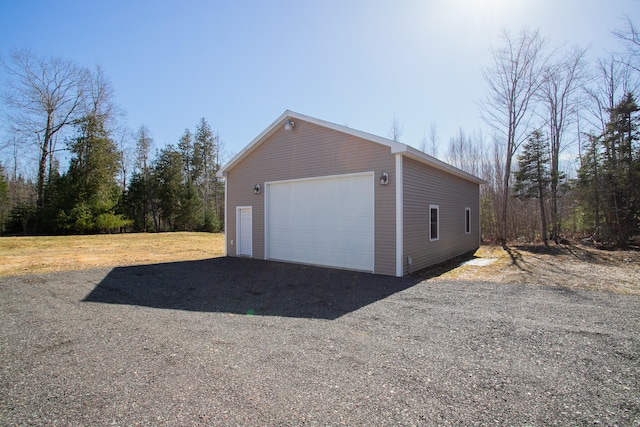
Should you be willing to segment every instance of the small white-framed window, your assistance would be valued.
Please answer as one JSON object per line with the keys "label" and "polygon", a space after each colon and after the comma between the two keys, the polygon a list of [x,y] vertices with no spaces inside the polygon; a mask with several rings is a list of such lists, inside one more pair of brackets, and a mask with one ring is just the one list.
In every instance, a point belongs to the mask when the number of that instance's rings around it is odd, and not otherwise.
{"label": "small white-framed window", "polygon": [[470,234],[471,232],[471,208],[467,208],[469,207],[465,208],[465,234]]}
{"label": "small white-framed window", "polygon": [[430,226],[429,237],[430,241],[434,241],[439,240],[439,205],[429,205],[429,222]]}

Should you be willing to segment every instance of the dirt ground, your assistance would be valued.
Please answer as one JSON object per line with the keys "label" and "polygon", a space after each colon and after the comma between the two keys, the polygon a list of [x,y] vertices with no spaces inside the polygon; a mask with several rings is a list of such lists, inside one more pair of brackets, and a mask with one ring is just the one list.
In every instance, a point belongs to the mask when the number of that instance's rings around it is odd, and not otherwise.
{"label": "dirt ground", "polygon": [[502,283],[514,283],[557,286],[575,289],[606,291],[640,296],[640,251],[614,251],[598,249],[584,245],[552,245],[548,247],[541,245],[493,246],[482,246],[474,255],[472,260],[465,260],[457,267],[444,272],[433,279],[440,280],[486,281]]}

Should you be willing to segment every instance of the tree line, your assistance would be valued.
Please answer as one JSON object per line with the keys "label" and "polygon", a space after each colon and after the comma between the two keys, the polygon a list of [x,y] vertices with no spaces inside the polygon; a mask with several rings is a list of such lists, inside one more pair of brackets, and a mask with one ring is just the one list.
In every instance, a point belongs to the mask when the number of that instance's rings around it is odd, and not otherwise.
{"label": "tree line", "polygon": [[[490,143],[480,134],[469,135],[462,129],[449,143],[445,161],[486,180],[487,184],[481,187],[481,211],[483,240],[504,243],[515,240],[528,241],[559,242],[568,237],[588,238],[610,246],[628,246],[640,233],[640,115],[637,98],[640,81],[640,36],[634,24],[628,17],[624,30],[612,32],[620,42],[621,52],[612,52],[592,65],[586,60],[587,48],[552,49],[537,31],[524,30],[516,34],[506,31],[502,33],[502,45],[492,49],[493,61],[483,72],[487,88],[487,96],[478,103],[482,116],[492,131]],[[432,127],[431,140],[436,138]],[[437,149],[429,153],[437,156]]]}
{"label": "tree line", "polygon": [[[481,188],[482,238],[486,241],[556,241],[577,236],[616,246],[628,246],[640,233],[640,113],[637,99],[640,82],[640,35],[629,17],[622,30],[613,31],[621,49],[589,63],[586,48],[554,48],[537,31],[523,30],[516,34],[503,30],[501,45],[491,49],[492,63],[482,71],[487,86],[486,95],[478,104],[482,116],[491,130],[487,138],[480,133],[468,134],[463,128],[450,140],[444,160],[487,181]],[[117,127],[117,112],[110,83],[98,68],[89,71],[61,58],[40,58],[27,51],[14,51],[9,59],[0,63],[7,76],[3,102],[11,128],[4,145],[14,164],[0,164],[0,232],[77,232],[189,230],[223,230],[224,187],[215,175],[221,164],[221,141],[204,118],[178,141],[152,153],[153,140],[148,129],[142,125],[131,139]],[[25,147],[32,147],[38,167],[35,181],[18,173],[18,160]],[[422,142],[423,151],[438,156],[437,129],[432,125],[429,139]],[[56,155],[63,147],[72,155],[67,170],[62,172]],[[398,141],[403,133],[397,117],[390,126],[389,137]]]}
{"label": "tree line", "polygon": [[[135,231],[169,231],[178,230],[219,232],[223,227],[224,187],[216,175],[221,163],[222,143],[205,118],[200,119],[193,131],[186,129],[180,140],[152,153],[153,141],[149,130],[143,125],[134,133],[121,126],[112,86],[99,67],[91,70],[57,57],[40,57],[27,50],[15,50],[6,61],[3,57],[0,66],[7,76],[3,96],[6,122],[11,126],[3,148],[10,152],[8,165],[0,163],[0,233],[81,233]],[[20,163],[31,156],[38,167],[35,179],[24,175]],[[59,154],[64,149],[70,156],[67,166],[61,166]]]}
{"label": "tree line", "polygon": [[219,136],[213,132],[206,119],[202,118],[193,131],[186,129],[176,145],[170,144],[158,151],[152,163],[148,161],[151,140],[145,127],[139,128],[136,149],[136,163],[134,172],[124,198],[125,204],[129,210],[127,214],[133,223],[134,229],[147,231],[174,230],[219,232],[223,229],[224,211],[224,184],[218,178],[216,174],[221,166],[220,152],[221,146]]}

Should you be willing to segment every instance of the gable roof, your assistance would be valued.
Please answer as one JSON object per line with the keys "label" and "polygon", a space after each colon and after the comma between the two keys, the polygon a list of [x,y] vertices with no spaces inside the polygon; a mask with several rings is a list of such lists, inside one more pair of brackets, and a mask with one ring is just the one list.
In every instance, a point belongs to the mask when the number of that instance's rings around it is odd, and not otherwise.
{"label": "gable roof", "polygon": [[391,154],[399,154],[440,170],[464,179],[479,184],[483,184],[487,182],[475,176],[461,170],[421,151],[402,143],[344,126],[291,111],[287,109],[283,114],[261,133],[219,170],[218,176],[222,177],[227,175],[228,171],[232,169],[277,131],[285,124],[287,119],[305,121],[320,126],[376,143],[390,148]]}

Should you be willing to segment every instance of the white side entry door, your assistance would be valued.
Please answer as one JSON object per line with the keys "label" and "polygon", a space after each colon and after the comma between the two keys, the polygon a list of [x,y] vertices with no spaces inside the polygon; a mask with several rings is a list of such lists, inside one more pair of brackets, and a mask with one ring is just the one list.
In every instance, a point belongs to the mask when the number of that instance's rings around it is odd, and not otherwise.
{"label": "white side entry door", "polygon": [[245,256],[252,257],[252,207],[237,207],[236,211],[237,213],[236,218],[237,230],[237,243],[236,254],[239,256]]}

